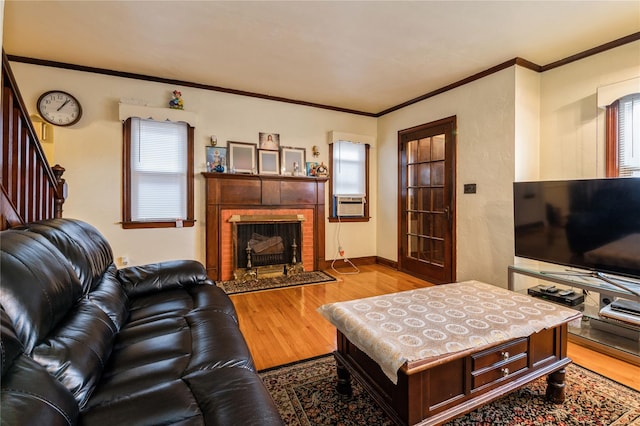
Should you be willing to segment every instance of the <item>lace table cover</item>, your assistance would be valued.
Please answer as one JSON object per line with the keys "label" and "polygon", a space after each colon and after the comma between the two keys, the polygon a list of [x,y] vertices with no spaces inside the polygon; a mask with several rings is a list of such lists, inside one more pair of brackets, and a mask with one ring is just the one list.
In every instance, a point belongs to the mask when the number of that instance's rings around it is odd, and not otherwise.
{"label": "lace table cover", "polygon": [[376,362],[393,383],[397,383],[397,371],[405,363],[454,353],[470,349],[477,350],[520,337],[525,337],[542,330],[579,318],[581,313],[572,309],[477,281],[461,282],[342,302],[327,304],[317,310],[354,344]]}

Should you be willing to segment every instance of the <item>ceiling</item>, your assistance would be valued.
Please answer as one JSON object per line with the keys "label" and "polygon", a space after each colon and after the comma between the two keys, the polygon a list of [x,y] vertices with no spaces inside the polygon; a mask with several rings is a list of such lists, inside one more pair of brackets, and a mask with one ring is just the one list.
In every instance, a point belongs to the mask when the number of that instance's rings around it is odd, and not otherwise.
{"label": "ceiling", "polygon": [[3,48],[8,55],[12,55],[177,80],[375,114],[517,57],[543,66],[640,31],[640,1],[248,1],[24,1],[6,0],[4,7]]}

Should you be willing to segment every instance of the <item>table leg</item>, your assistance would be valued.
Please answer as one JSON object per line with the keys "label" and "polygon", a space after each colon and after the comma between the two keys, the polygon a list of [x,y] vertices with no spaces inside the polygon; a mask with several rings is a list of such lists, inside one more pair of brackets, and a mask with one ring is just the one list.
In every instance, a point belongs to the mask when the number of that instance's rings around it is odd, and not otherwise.
{"label": "table leg", "polygon": [[565,375],[566,371],[564,368],[559,370],[548,375],[547,379],[547,383],[546,398],[553,403],[559,404],[564,402],[565,398]]}
{"label": "table leg", "polygon": [[344,397],[348,397],[352,396],[351,378],[351,374],[343,364],[340,361],[336,360],[337,372],[337,382],[336,389],[339,394]]}

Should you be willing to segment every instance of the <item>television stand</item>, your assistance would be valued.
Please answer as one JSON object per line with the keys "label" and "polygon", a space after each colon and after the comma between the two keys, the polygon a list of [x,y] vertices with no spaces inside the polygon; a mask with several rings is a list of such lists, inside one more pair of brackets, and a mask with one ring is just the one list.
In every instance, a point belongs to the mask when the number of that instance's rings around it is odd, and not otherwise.
{"label": "television stand", "polygon": [[618,277],[614,279],[609,277],[603,273],[595,271],[584,272],[572,271],[540,271],[540,274],[547,275],[567,276],[582,277],[590,277],[597,278],[603,281],[635,295],[640,297],[640,291],[633,288],[631,286],[622,284],[621,282],[627,282],[639,288],[640,290],[640,282],[632,281],[624,278]]}
{"label": "television stand", "polygon": [[559,288],[574,289],[581,289],[585,297],[584,303],[571,308],[583,311],[583,318],[579,326],[569,325],[569,340],[598,351],[636,365],[640,365],[640,329],[632,324],[625,323],[600,316],[600,310],[618,298],[640,303],[640,283],[627,278],[611,276],[592,271],[542,270],[530,267],[511,265],[508,269],[508,290],[526,293],[528,288],[539,285],[538,280],[559,284]]}

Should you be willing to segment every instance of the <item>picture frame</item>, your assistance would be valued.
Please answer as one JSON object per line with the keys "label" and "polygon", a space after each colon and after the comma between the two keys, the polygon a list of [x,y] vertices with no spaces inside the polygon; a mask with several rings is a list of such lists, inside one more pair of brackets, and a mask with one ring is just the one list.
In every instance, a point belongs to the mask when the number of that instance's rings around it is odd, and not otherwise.
{"label": "picture frame", "polygon": [[306,162],[306,176],[316,176],[316,167],[320,164],[317,162]]}
{"label": "picture frame", "polygon": [[306,161],[306,148],[282,147],[280,151],[280,161],[282,173],[283,175],[298,176],[303,176],[306,171],[305,169]]}
{"label": "picture frame", "polygon": [[227,147],[210,146],[206,147],[206,164],[207,172],[225,172],[227,168]]}
{"label": "picture frame", "polygon": [[228,141],[227,145],[228,151],[229,173],[256,173],[257,168],[256,165],[256,144],[244,142]]}
{"label": "picture frame", "polygon": [[258,168],[259,174],[274,175],[280,174],[280,160],[278,151],[258,149]]}
{"label": "picture frame", "polygon": [[259,132],[259,140],[258,149],[265,150],[279,151],[280,147],[280,135],[276,133],[269,133]]}

